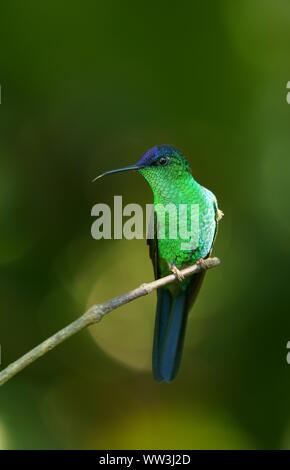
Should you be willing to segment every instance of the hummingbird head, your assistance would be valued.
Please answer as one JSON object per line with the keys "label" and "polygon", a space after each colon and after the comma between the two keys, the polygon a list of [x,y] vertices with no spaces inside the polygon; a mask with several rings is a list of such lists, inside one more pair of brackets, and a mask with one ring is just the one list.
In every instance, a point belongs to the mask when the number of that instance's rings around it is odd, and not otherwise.
{"label": "hummingbird head", "polygon": [[191,173],[188,162],[181,152],[175,148],[168,145],[159,145],[151,148],[138,160],[136,164],[106,172],[96,177],[93,181],[107,175],[129,171],[138,171],[147,180],[153,191],[163,187],[172,181],[173,183]]}
{"label": "hummingbird head", "polygon": [[168,145],[159,145],[161,146],[156,146],[148,150],[136,164],[140,167],[139,171],[149,184],[153,190],[171,181],[175,181],[183,177],[187,174],[190,174],[190,167],[188,162],[181,152],[175,148]]}

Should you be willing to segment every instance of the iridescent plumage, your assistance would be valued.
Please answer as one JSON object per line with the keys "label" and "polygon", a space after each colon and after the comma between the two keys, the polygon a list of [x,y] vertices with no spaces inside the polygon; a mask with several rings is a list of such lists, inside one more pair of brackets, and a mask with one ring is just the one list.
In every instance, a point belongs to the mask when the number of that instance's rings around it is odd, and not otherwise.
{"label": "iridescent plumage", "polygon": [[[182,279],[180,269],[206,258],[210,255],[216,234],[218,221],[223,214],[218,208],[216,198],[213,193],[199,184],[193,177],[187,160],[176,148],[166,145],[152,147],[136,164],[107,172],[100,176],[128,171],[138,171],[148,182],[153,192],[154,198],[154,213],[155,227],[154,238],[148,241],[156,279],[173,272],[177,275],[177,281],[158,290],[155,328],[152,361],[154,378],[159,381],[169,382],[174,378],[178,370],[182,352],[188,313],[196,298],[205,275],[205,270],[186,279]],[[178,218],[178,225],[177,236],[172,237],[170,233],[170,223],[167,217],[162,218],[163,208],[169,205]],[[194,235],[181,236],[182,228],[185,234],[188,227],[186,217],[180,218],[181,204],[184,209],[189,221],[193,221]],[[192,207],[197,208],[197,212],[192,217]],[[163,228],[163,237],[158,236]]]}
{"label": "iridescent plumage", "polygon": [[[136,164],[142,167],[139,171],[149,184],[153,192],[154,198],[155,217],[158,226],[160,206],[172,204],[178,208],[180,204],[187,205],[187,213],[189,217],[191,205],[195,205],[199,208],[196,222],[199,226],[198,237],[195,248],[189,251],[183,248],[184,240],[179,237],[172,239],[168,237],[161,239],[157,239],[157,230],[153,240],[149,240],[150,254],[153,264],[156,277],[165,276],[170,272],[173,266],[180,269],[209,256],[212,248],[216,233],[219,213],[216,198],[213,193],[199,184],[192,176],[188,162],[182,154],[176,149],[167,145],[152,147]],[[153,353],[153,371],[155,378],[159,381],[171,381],[177,373],[182,351],[186,324],[188,313],[195,300],[204,277],[203,272],[183,281],[172,284],[158,290],[158,296]],[[165,219],[165,234],[169,232],[168,219]]]}

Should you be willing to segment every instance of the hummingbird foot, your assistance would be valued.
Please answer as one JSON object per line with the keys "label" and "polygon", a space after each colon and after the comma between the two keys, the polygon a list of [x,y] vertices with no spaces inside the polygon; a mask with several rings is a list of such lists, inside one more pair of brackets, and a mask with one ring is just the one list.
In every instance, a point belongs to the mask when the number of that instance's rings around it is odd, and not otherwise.
{"label": "hummingbird foot", "polygon": [[217,208],[216,219],[218,223],[222,218],[223,218],[224,214],[222,210],[218,209]]}
{"label": "hummingbird foot", "polygon": [[175,275],[176,279],[180,282],[184,281],[185,277],[179,269],[173,264],[169,264],[169,268],[171,272]]}
{"label": "hummingbird foot", "polygon": [[201,258],[195,262],[197,263],[195,264],[199,265],[202,270],[206,270],[207,268],[205,260],[202,258]]}

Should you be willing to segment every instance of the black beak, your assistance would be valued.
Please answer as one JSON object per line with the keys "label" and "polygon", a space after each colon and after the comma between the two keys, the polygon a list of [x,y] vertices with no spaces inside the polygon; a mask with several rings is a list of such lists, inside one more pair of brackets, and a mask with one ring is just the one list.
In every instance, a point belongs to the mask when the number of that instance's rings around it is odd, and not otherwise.
{"label": "black beak", "polygon": [[144,168],[144,166],[132,165],[109,171],[106,172],[96,177],[91,181],[94,182],[98,179],[108,175],[125,172],[128,171],[137,171],[143,168]]}

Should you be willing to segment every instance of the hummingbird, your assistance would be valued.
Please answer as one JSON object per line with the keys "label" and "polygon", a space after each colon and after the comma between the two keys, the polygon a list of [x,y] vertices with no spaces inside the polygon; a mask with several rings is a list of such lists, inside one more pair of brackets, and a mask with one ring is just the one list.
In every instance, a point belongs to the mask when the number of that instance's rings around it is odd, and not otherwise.
{"label": "hummingbird", "polygon": [[[154,205],[154,232],[153,237],[147,239],[150,254],[156,279],[174,273],[176,277],[176,281],[157,290],[157,299],[152,359],[153,378],[159,382],[170,382],[175,378],[178,371],[181,359],[188,315],[196,299],[205,276],[205,269],[185,279],[182,274],[181,269],[198,262],[202,267],[206,258],[210,256],[217,233],[218,224],[224,213],[218,208],[217,199],[211,191],[199,184],[193,176],[187,159],[180,151],[170,145],[158,145],[150,149],[133,165],[105,172],[97,177],[93,181],[104,176],[130,171],[136,171],[143,176],[149,185],[153,193]],[[179,236],[174,238],[157,236],[161,228],[168,229],[168,227],[160,227],[161,223],[168,225],[168,219],[160,218],[160,207],[170,204],[177,208],[182,204],[188,208],[193,205],[198,207],[198,215],[195,221],[198,226],[198,238],[196,244],[189,249],[184,249],[184,240]]]}

